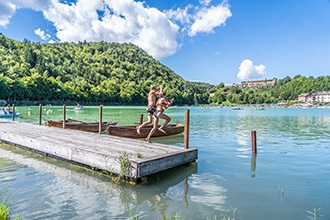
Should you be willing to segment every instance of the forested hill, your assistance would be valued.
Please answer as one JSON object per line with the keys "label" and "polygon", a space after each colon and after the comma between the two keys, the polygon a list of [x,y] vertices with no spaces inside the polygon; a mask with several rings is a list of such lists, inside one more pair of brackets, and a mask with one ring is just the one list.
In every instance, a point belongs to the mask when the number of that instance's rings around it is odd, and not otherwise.
{"label": "forested hill", "polygon": [[70,101],[110,104],[146,104],[146,98],[151,84],[163,85],[168,97],[175,97],[175,104],[202,104],[208,101],[208,91],[212,86],[208,84],[187,82],[170,69],[153,58],[140,48],[132,44],[127,44],[100,42],[56,43],[44,44],[27,41],[19,42],[0,34],[0,99],[12,101]]}
{"label": "forested hill", "polygon": [[44,44],[27,41],[19,42],[0,34],[0,99],[15,103],[46,103],[55,102],[55,104],[79,102],[83,104],[109,104],[146,105],[150,84],[163,85],[169,98],[175,97],[175,104],[180,105],[186,104],[190,105],[205,104],[224,105],[274,103],[285,100],[296,100],[301,93],[311,93],[330,90],[330,76],[308,77],[298,75],[292,78],[288,77],[279,80],[276,86],[268,88],[240,88],[236,86],[220,83],[214,86],[207,83],[188,82],[176,74],[170,69],[153,58],[140,48],[132,44],[127,44],[100,42],[58,43]]}

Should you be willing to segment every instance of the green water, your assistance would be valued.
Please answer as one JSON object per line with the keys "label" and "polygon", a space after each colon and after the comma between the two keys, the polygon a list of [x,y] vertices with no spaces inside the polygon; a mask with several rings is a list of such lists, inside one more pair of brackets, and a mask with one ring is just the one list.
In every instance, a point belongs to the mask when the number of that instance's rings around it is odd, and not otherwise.
{"label": "green water", "polygon": [[[173,122],[182,123],[186,109],[190,109],[190,148],[198,148],[199,155],[197,163],[172,169],[150,177],[145,184],[134,186],[126,184],[117,185],[107,176],[60,161],[6,145],[0,146],[0,200],[5,198],[13,213],[27,219],[130,219],[137,214],[140,219],[161,219],[165,216],[169,217],[176,215],[184,219],[211,219],[216,215],[218,220],[224,216],[236,219],[308,219],[312,216],[307,211],[320,208],[321,219],[330,219],[330,109],[276,109],[256,110],[251,108],[235,111],[230,108],[174,107],[165,111],[172,117]],[[145,107],[112,107],[104,106],[103,111],[103,121],[117,120],[119,125],[128,125],[139,122],[140,114],[145,113]],[[99,107],[87,107],[82,111],[74,111],[72,106],[66,109],[67,118],[85,121],[97,121],[99,117]],[[38,123],[39,106],[34,107],[17,107],[17,111],[21,113],[21,117],[16,120],[34,123]],[[42,120],[59,120],[63,118],[63,107],[50,107],[44,106]],[[183,147],[183,135],[174,137],[154,139],[155,142],[161,142]],[[257,131],[257,156],[251,153],[251,130]]]}

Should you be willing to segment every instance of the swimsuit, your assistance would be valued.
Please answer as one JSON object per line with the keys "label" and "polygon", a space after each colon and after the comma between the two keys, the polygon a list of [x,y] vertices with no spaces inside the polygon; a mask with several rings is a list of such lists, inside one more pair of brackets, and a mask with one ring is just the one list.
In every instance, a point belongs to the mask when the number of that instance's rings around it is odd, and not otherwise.
{"label": "swimsuit", "polygon": [[163,109],[158,109],[160,110],[156,110],[153,114],[156,118],[157,116],[157,114],[163,111]]}
{"label": "swimsuit", "polygon": [[153,113],[153,114],[156,118],[158,114],[164,111],[164,108],[166,108],[166,103],[162,102],[163,103],[157,103],[156,105],[158,109]]}
{"label": "swimsuit", "polygon": [[147,108],[146,109],[147,114],[148,112],[148,116],[153,115],[156,110],[156,106],[153,104],[150,105],[149,104]]}
{"label": "swimsuit", "polygon": [[163,102],[161,103],[157,103],[156,106],[162,109],[166,108],[166,104]]}

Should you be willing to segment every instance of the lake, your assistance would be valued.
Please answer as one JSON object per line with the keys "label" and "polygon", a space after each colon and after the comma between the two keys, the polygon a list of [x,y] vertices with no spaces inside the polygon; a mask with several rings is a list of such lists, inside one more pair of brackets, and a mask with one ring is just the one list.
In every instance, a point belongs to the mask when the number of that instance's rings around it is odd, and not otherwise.
{"label": "lake", "polygon": [[[198,148],[198,158],[196,162],[150,176],[147,181],[140,185],[115,184],[109,176],[62,161],[40,155],[5,144],[0,144],[0,201],[5,199],[10,208],[12,214],[27,219],[135,219],[163,219],[175,216],[181,219],[220,219],[272,219],[308,219],[317,213],[321,219],[330,219],[330,109],[272,108],[257,110],[253,108],[245,108],[241,110],[234,110],[230,108],[208,107],[171,107],[165,111],[172,118],[172,122],[183,123],[185,111],[190,109],[190,148]],[[119,125],[128,125],[138,122],[140,114],[145,114],[145,107],[103,106],[103,121],[117,120]],[[75,111],[73,106],[68,106],[66,112],[68,118],[86,121],[98,121],[99,107],[86,107],[81,111]],[[16,120],[38,124],[39,107],[19,107],[15,108],[22,115]],[[43,106],[43,120],[60,120],[63,116],[63,108],[59,106]],[[160,138],[153,138],[152,141],[183,147],[183,134],[174,137]],[[257,141],[257,154],[252,154],[251,139],[251,131],[256,131]]]}

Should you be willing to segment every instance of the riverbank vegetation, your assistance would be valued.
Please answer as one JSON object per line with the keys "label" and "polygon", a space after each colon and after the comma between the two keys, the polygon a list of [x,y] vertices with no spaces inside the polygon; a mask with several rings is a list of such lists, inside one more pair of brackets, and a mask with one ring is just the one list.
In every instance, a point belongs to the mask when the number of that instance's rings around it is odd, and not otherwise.
{"label": "riverbank vegetation", "polygon": [[[10,218],[10,209],[6,203],[7,202],[3,201],[1,202],[0,203],[0,219],[3,220],[9,220]],[[16,217],[14,217],[13,220],[19,220],[22,218]]]}
{"label": "riverbank vegetation", "polygon": [[79,102],[85,105],[92,104],[145,105],[147,95],[151,84],[164,85],[168,97],[175,98],[175,105],[217,105],[275,103],[284,100],[294,100],[302,93],[310,93],[330,90],[330,76],[325,76],[315,78],[298,75],[292,78],[288,77],[279,80],[276,86],[268,88],[242,88],[232,85],[225,85],[221,83],[214,85],[207,83],[186,81],[170,69],[153,58],[140,48],[132,44],[124,43],[91,42],[42,44],[28,41],[18,42],[0,34],[0,99],[6,100],[11,103],[20,104],[63,104]]}

